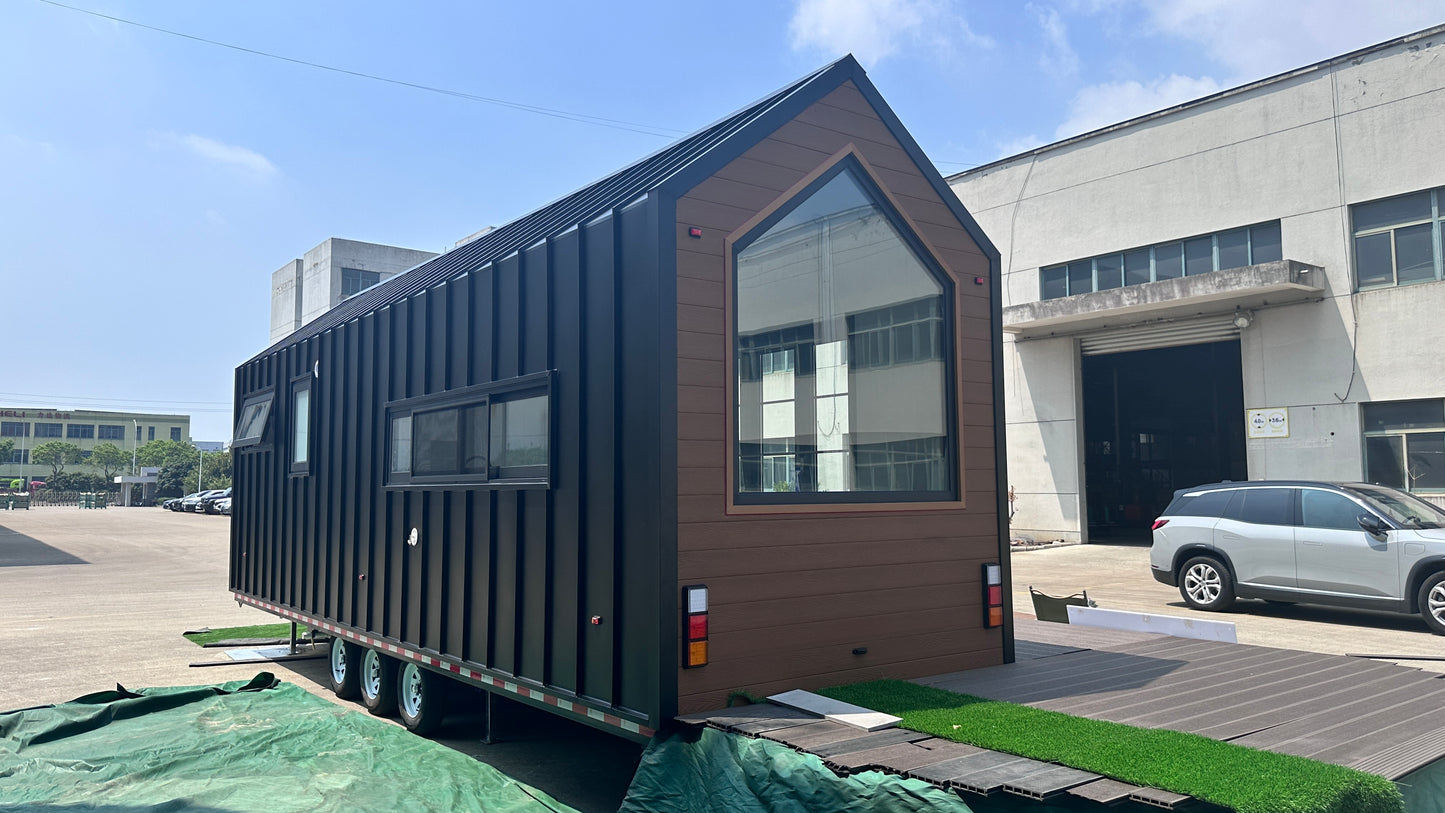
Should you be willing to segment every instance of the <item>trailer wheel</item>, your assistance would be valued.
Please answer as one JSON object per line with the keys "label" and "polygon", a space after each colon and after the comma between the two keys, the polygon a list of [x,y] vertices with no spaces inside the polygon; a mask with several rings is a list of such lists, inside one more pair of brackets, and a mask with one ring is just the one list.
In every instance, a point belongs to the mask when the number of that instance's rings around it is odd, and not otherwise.
{"label": "trailer wheel", "polygon": [[371,714],[378,716],[391,716],[395,714],[397,697],[396,680],[398,663],[393,658],[383,655],[375,650],[367,649],[363,657],[359,683],[360,696],[363,704]]}
{"label": "trailer wheel", "polygon": [[349,700],[354,699],[359,695],[359,674],[361,666],[361,649],[357,644],[333,637],[330,649],[329,687],[338,698]]}
{"label": "trailer wheel", "polygon": [[440,676],[413,663],[407,663],[402,670],[398,686],[398,707],[402,723],[414,733],[425,735],[435,731],[441,723],[445,713],[445,678]]}

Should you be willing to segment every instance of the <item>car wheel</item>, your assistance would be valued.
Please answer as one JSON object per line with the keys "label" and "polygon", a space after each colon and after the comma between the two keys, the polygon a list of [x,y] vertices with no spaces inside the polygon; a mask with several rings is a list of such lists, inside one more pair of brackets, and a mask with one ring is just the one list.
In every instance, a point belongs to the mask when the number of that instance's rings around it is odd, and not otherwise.
{"label": "car wheel", "polygon": [[378,716],[393,716],[396,711],[397,692],[396,687],[397,661],[372,649],[367,649],[363,657],[359,683],[360,696],[363,704],[371,714]]}
{"label": "car wheel", "polygon": [[402,670],[398,686],[398,708],[401,721],[409,730],[421,735],[430,734],[439,726],[445,713],[444,678],[413,663],[407,663]]}
{"label": "car wheel", "polygon": [[357,644],[334,637],[331,643],[329,676],[328,683],[329,687],[338,698],[349,700],[354,699],[359,695],[359,679],[361,655],[361,649]]}
{"label": "car wheel", "polygon": [[1433,633],[1440,635],[1445,635],[1445,570],[1428,576],[1420,588],[1417,598],[1420,612],[1426,623]]}
{"label": "car wheel", "polygon": [[1217,560],[1211,557],[1201,556],[1188,560],[1181,569],[1179,581],[1181,595],[1189,606],[1195,609],[1210,611],[1224,610],[1233,604],[1235,598],[1231,576],[1226,568]]}

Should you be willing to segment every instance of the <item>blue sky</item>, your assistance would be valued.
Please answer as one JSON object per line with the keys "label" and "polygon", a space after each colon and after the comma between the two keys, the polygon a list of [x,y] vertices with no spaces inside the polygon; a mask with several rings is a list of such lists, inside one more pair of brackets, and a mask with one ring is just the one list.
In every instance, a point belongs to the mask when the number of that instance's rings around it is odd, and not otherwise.
{"label": "blue sky", "polygon": [[487,225],[499,225],[582,186],[851,51],[944,175],[1084,131],[1445,22],[1445,0],[1388,3],[1213,0],[1068,0],[1016,3],[933,0],[736,0],[726,3],[421,2],[90,0],[0,0],[0,332],[11,347],[0,356],[0,405],[190,413],[197,440],[228,439],[233,367],[268,345],[270,273],[330,236],[439,251]]}

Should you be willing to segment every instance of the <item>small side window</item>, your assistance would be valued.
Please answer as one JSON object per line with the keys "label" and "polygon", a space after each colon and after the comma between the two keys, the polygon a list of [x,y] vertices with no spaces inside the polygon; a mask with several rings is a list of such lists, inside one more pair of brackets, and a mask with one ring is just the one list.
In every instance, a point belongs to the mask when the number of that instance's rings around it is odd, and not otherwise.
{"label": "small side window", "polygon": [[263,437],[273,398],[272,393],[268,392],[264,394],[250,397],[243,404],[237,421],[232,444],[233,448],[243,447],[260,443]]}
{"label": "small side window", "polygon": [[387,485],[408,487],[486,484],[525,486],[550,485],[551,390],[549,373],[541,373],[469,388],[394,402],[387,407],[390,422]]}
{"label": "small side window", "polygon": [[292,445],[290,469],[292,473],[309,473],[310,444],[312,411],[311,406],[311,375],[292,382]]}

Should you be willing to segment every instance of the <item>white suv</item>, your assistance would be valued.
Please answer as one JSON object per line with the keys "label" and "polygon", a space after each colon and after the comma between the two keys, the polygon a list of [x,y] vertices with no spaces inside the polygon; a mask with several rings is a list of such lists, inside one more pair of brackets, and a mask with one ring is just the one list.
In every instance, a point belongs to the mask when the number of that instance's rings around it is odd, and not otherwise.
{"label": "white suv", "polygon": [[1408,493],[1378,485],[1303,481],[1222,482],[1180,490],[1153,526],[1151,569],[1156,580],[1179,588],[1184,601],[1197,610],[1223,610],[1240,597],[1291,603],[1313,603],[1421,614],[1432,631],[1445,636],[1445,511]]}

